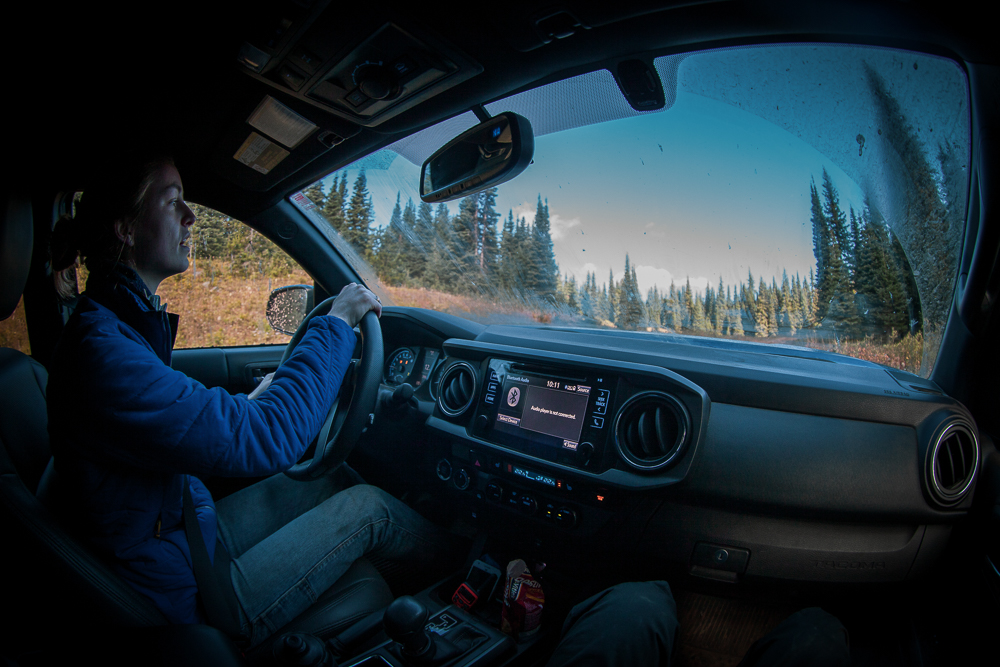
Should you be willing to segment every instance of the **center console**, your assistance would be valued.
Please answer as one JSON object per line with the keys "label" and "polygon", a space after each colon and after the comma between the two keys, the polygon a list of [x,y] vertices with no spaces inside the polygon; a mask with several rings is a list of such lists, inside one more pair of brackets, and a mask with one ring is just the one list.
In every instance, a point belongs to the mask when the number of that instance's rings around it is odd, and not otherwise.
{"label": "center console", "polygon": [[450,581],[412,597],[405,596],[394,601],[386,610],[384,626],[390,640],[347,662],[342,663],[342,667],[457,667],[484,667],[497,664],[510,653],[523,651],[526,646],[518,644],[479,614],[461,609],[445,601],[436,589],[450,586]]}

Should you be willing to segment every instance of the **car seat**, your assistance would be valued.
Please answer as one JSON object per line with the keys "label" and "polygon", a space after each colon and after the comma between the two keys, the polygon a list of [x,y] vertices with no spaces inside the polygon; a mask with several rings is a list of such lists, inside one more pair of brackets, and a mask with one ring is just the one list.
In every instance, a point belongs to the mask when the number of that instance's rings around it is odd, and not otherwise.
{"label": "car seat", "polygon": [[[5,659],[27,661],[33,664],[85,658],[93,650],[104,660],[151,664],[202,664],[220,667],[244,662],[234,644],[218,630],[204,626],[169,626],[159,609],[121,579],[74,534],[46,502],[56,492],[48,438],[45,393],[47,373],[43,365],[17,350],[0,347],[0,531],[5,543],[4,604],[8,618],[0,628],[0,648]],[[360,558],[309,610],[276,634],[293,631],[332,636],[391,603],[393,594],[370,562]],[[10,317],[18,304],[29,274],[33,234],[31,198],[14,191],[0,192],[0,320]],[[270,651],[265,642],[246,657],[262,659]]]}

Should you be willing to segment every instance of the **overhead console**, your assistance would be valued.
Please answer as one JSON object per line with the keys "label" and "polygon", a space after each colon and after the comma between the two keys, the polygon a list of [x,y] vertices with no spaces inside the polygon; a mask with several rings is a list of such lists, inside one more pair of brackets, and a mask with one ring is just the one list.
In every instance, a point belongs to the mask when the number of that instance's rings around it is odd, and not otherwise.
{"label": "overhead console", "polygon": [[[674,484],[685,477],[708,419],[709,399],[699,387],[666,369],[570,355],[540,354],[532,350],[488,348],[474,341],[451,341],[445,346],[454,356],[440,369],[434,383],[438,409],[444,418],[430,418],[429,424],[494,452],[515,454],[529,466],[506,471],[542,485],[557,478],[545,472],[576,473],[573,477],[626,487],[645,488]],[[548,468],[530,469],[536,463],[548,464]]]}
{"label": "overhead console", "polygon": [[[294,3],[288,3],[287,12],[261,19],[258,29],[247,36],[237,59],[249,74],[284,93],[365,127],[374,127],[419,103],[482,72],[480,65],[437,38],[412,26],[406,27],[372,18],[373,28],[366,34],[357,33],[357,22],[342,20],[342,8],[320,1],[307,10],[301,8],[293,15]],[[352,26],[352,33],[345,33],[346,26]]]}

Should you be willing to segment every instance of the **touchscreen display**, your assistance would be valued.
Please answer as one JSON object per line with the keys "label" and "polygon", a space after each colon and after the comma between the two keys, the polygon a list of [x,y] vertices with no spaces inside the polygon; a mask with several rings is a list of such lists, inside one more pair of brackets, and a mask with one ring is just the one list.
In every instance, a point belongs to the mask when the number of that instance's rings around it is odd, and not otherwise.
{"label": "touchscreen display", "polygon": [[552,437],[550,444],[571,450],[576,450],[587,415],[587,409],[590,398],[591,387],[583,384],[544,377],[539,377],[517,372],[506,375],[503,379],[502,387],[497,398],[496,430],[514,434],[527,431]]}

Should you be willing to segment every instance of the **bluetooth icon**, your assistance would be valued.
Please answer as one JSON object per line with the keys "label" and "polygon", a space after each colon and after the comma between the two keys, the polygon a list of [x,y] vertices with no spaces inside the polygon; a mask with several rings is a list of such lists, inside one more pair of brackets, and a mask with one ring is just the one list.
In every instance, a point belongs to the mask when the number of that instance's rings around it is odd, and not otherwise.
{"label": "bluetooth icon", "polygon": [[520,390],[516,387],[512,387],[508,393],[507,400],[509,407],[515,407],[519,400],[520,394]]}

